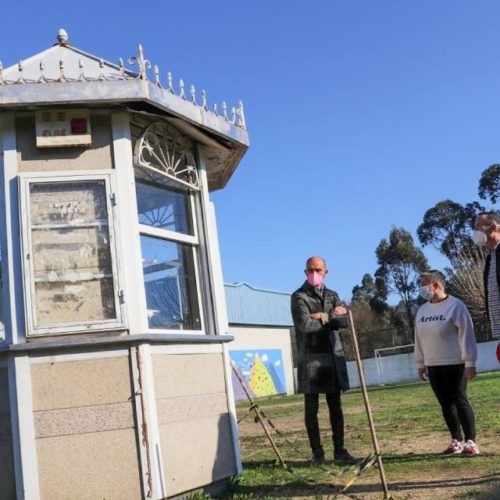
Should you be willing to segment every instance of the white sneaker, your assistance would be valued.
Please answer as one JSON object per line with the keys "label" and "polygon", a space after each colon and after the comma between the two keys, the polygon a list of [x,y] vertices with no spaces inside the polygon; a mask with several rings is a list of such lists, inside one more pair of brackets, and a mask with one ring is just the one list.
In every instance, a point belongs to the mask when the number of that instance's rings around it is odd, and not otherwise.
{"label": "white sneaker", "polygon": [[464,448],[464,444],[456,439],[453,439],[448,448],[443,451],[443,454],[448,455],[457,455],[462,453]]}
{"label": "white sneaker", "polygon": [[475,456],[480,454],[479,448],[478,447],[476,443],[472,440],[469,440],[464,444],[463,449],[461,454],[467,456]]}

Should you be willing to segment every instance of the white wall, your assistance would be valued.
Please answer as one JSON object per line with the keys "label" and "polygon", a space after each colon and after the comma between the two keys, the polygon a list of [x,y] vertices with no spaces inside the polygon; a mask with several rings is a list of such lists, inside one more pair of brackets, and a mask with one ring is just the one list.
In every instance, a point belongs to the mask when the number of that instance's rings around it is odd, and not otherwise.
{"label": "white wall", "polygon": [[250,349],[254,350],[263,349],[281,349],[282,353],[285,375],[286,390],[288,395],[295,393],[294,383],[292,353],[291,349],[290,330],[284,327],[282,328],[277,327],[275,328],[254,326],[250,327],[240,327],[230,325],[228,331],[229,334],[235,337],[235,340],[229,343],[228,350],[239,350]]}
{"label": "white wall", "polygon": [[[362,360],[365,382],[366,386],[373,385],[394,384],[417,380],[417,370],[414,358],[413,353],[388,356],[384,357],[379,361],[375,358],[369,358]],[[500,370],[500,364],[497,360],[496,355],[496,349],[498,342],[497,340],[478,344],[478,358],[476,367],[478,372]],[[355,361],[348,361],[348,370],[351,387],[359,387],[359,379],[357,367]]]}
{"label": "white wall", "polygon": [[[253,349],[281,349],[283,358],[287,394],[295,393],[294,372],[291,347],[290,330],[286,328],[276,328],[252,326],[253,327],[234,326],[230,325],[228,333],[236,338],[228,346],[228,350]],[[394,384],[417,381],[417,370],[413,353],[385,356],[380,360],[369,358],[362,360],[363,370],[366,386],[375,385]],[[496,348],[498,340],[477,344],[478,352],[478,358],[476,367],[478,372],[500,370],[500,364],[496,358]],[[359,387],[359,379],[356,361],[349,361],[347,365],[351,387]]]}

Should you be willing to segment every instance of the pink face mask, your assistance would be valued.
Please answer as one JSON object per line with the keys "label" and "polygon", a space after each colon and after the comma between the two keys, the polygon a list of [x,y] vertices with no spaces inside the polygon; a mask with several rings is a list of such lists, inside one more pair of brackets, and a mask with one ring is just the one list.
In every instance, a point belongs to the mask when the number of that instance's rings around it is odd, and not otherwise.
{"label": "pink face mask", "polygon": [[322,284],[324,279],[324,276],[314,271],[315,272],[311,272],[307,273],[307,280],[309,284],[315,287],[318,286]]}

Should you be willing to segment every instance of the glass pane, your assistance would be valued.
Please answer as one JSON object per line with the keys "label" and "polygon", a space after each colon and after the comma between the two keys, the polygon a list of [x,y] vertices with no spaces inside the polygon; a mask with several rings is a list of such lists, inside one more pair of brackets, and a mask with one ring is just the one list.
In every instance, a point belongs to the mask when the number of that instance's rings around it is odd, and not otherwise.
{"label": "glass pane", "polygon": [[197,290],[194,267],[193,250],[190,246],[147,236],[141,235],[142,257],[148,315],[149,327],[155,329],[182,329],[197,330],[201,328],[200,314],[197,298]]}
{"label": "glass pane", "polygon": [[104,181],[90,181],[77,182],[39,183],[30,185],[31,224],[75,224],[83,222],[92,222],[100,220],[107,222],[107,209],[105,185]]}
{"label": "glass pane", "polygon": [[67,182],[30,184],[31,257],[34,277],[36,317],[37,326],[55,325],[59,323],[77,323],[115,319],[117,315],[115,299],[108,222],[105,181],[84,181],[79,183]]}
{"label": "glass pane", "polygon": [[146,225],[191,235],[193,234],[189,195],[179,190],[162,186],[136,181],[136,191],[139,219],[139,223]]}

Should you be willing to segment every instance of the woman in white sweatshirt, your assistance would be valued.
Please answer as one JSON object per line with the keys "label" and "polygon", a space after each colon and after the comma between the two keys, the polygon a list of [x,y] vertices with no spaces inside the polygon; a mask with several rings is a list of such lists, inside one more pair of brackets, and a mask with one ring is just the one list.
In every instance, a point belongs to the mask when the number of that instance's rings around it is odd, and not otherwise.
{"label": "woman in white sweatshirt", "polygon": [[445,277],[440,271],[432,270],[420,276],[420,295],[427,300],[417,311],[415,325],[415,357],[420,379],[429,381],[439,403],[452,440],[444,454],[461,454],[467,456],[479,455],[479,449],[475,442],[475,416],[467,397],[467,382],[476,376],[475,366],[477,355],[476,343],[472,320],[465,304],[455,297],[448,295],[445,290]]}

